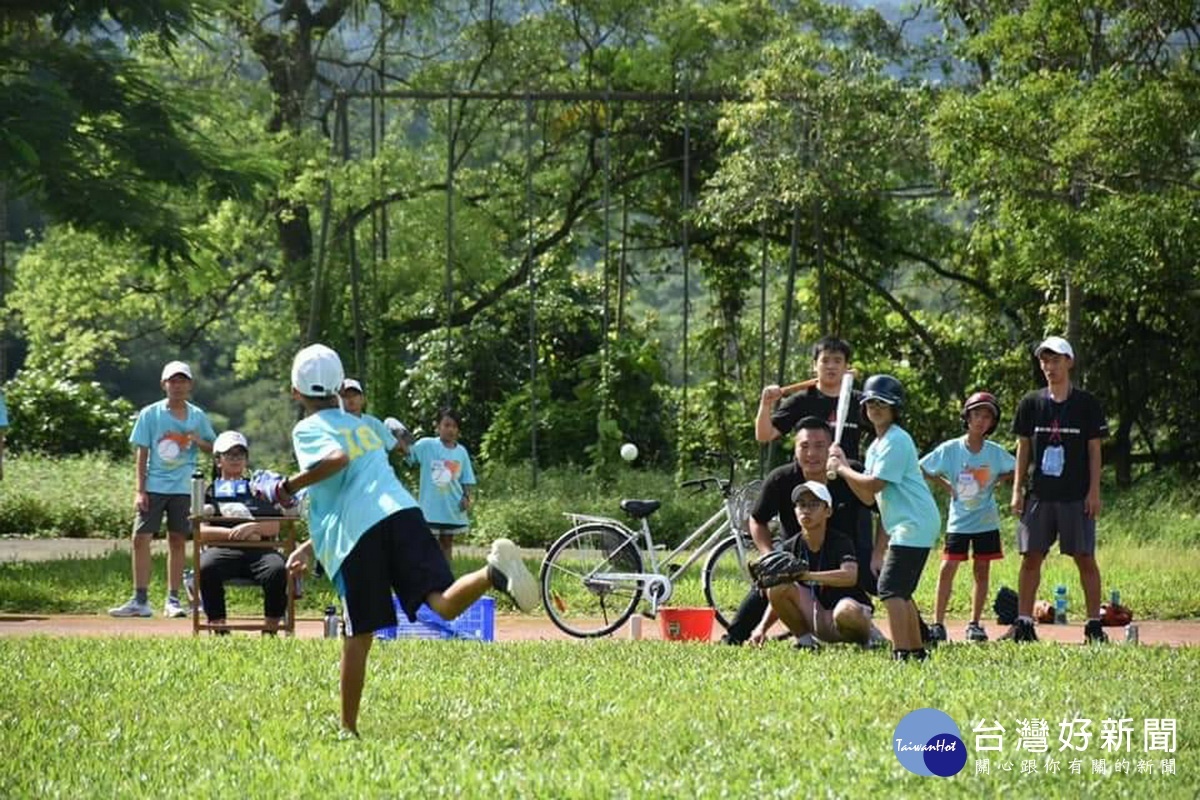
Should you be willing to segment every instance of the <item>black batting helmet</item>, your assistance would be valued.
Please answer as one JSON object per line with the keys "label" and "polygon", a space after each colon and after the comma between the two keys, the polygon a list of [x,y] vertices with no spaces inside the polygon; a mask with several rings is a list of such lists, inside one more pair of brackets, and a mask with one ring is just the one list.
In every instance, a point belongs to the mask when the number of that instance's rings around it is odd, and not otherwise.
{"label": "black batting helmet", "polygon": [[864,383],[860,403],[860,414],[864,422],[869,422],[865,412],[865,405],[870,400],[878,400],[892,407],[894,420],[899,421],[904,403],[904,397],[903,386],[897,378],[886,374],[871,375]]}

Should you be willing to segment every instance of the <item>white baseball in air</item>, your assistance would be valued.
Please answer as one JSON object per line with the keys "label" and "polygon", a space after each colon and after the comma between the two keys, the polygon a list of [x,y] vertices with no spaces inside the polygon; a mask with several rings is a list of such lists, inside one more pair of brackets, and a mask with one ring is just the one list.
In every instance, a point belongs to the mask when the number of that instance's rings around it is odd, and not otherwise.
{"label": "white baseball in air", "polygon": [[628,462],[634,461],[638,455],[638,449],[636,445],[632,443],[624,443],[620,450],[620,454],[623,459]]}

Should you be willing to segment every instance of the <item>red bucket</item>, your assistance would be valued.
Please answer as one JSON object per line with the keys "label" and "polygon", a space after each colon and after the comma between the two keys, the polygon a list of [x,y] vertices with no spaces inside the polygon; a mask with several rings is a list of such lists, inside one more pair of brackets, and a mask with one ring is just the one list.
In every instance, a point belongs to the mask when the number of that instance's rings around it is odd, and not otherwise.
{"label": "red bucket", "polygon": [[658,615],[661,633],[664,639],[679,641],[710,641],[715,615],[713,608],[704,607],[702,608],[661,608]]}

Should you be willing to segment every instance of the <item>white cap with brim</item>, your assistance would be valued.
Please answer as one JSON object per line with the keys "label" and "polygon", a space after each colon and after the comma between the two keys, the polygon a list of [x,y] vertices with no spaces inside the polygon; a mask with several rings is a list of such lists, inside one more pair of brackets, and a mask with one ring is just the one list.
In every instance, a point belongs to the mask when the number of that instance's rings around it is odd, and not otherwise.
{"label": "white cap with brim", "polygon": [[339,356],[333,349],[321,344],[314,344],[302,349],[295,356],[291,372],[291,384],[301,395],[318,398],[335,396],[344,379],[344,370]]}
{"label": "white cap with brim", "polygon": [[166,381],[177,375],[182,375],[191,380],[193,379],[193,374],[188,364],[184,362],[176,360],[172,361],[165,365],[162,371],[160,381]]}
{"label": "white cap with brim", "polygon": [[222,454],[227,452],[235,447],[241,447],[248,451],[248,442],[244,435],[237,431],[232,430],[223,432],[216,438],[213,444],[213,450],[214,454]]}
{"label": "white cap with brim", "polygon": [[1056,336],[1050,336],[1043,341],[1035,350],[1035,357],[1040,355],[1046,350],[1074,359],[1074,355],[1072,347],[1066,339]]}
{"label": "white cap with brim", "polygon": [[365,394],[365,393],[361,384],[357,379],[347,378],[341,382],[340,391],[343,392],[349,390],[357,391],[361,394]]}
{"label": "white cap with brim", "polygon": [[832,497],[827,487],[819,482],[809,480],[795,487],[792,493],[791,497],[793,504],[797,503],[802,496],[806,494],[812,494],[824,502],[827,506],[832,507]]}

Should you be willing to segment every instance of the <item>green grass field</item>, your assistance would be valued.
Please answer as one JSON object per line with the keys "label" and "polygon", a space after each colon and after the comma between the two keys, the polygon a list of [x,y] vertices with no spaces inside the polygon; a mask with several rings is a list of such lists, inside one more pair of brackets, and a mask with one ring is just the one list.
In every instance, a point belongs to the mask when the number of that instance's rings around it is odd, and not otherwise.
{"label": "green grass field", "polygon": [[[1054,646],[946,647],[925,665],[892,663],[885,655],[835,647],[817,654],[798,653],[779,643],[761,651],[657,642],[527,643],[404,642],[378,645],[373,652],[361,723],[362,741],[337,740],[337,643],[325,640],[267,640],[238,636],[231,639],[0,639],[0,658],[7,671],[0,716],[0,796],[9,797],[695,797],[1122,797],[1193,798],[1200,794],[1200,760],[1195,756],[1200,708],[1200,649]],[[1066,756],[1058,774],[1043,774],[1045,757],[1017,750],[1017,720],[1046,719],[1051,755],[1058,755],[1058,721],[1076,717],[1090,719],[1095,732],[1103,719],[1132,719],[1130,770],[1143,758],[1154,763],[1152,774],[1093,774],[1091,759],[1117,760],[1094,736],[1084,753],[1081,774],[1071,774]],[[905,772],[892,754],[891,734],[904,713],[928,705],[942,710],[958,723],[969,755],[965,770],[951,778],[918,777]],[[1144,720],[1177,719],[1177,753],[1142,752]],[[980,753],[971,729],[981,719],[1007,729],[1000,753]],[[991,758],[991,775],[975,774],[980,755]],[[1039,774],[1021,774],[1025,755],[1037,762]],[[1176,774],[1160,774],[1163,757],[1174,759]]]}

